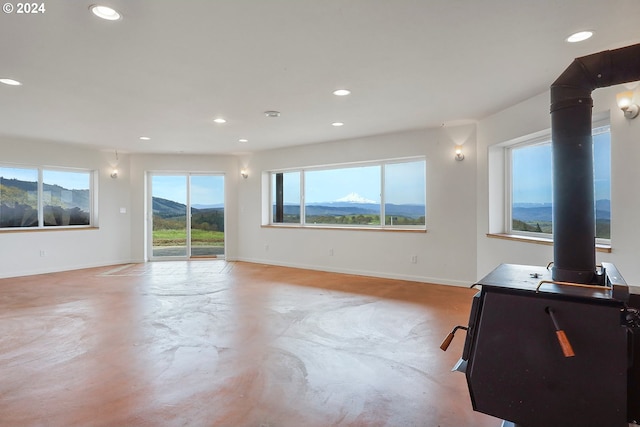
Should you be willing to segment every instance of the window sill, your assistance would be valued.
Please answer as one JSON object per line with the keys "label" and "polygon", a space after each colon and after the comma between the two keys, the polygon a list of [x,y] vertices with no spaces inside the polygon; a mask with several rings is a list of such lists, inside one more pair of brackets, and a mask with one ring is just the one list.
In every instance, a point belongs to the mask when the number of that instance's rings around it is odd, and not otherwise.
{"label": "window sill", "polygon": [[368,227],[346,226],[342,227],[318,225],[312,225],[276,224],[266,224],[261,226],[261,228],[286,229],[305,229],[328,230],[339,230],[362,231],[387,232],[397,232],[420,233],[427,233],[427,230],[423,228],[380,227]]}
{"label": "window sill", "polygon": [[[499,239],[515,241],[538,244],[550,246],[553,246],[553,240],[548,238],[544,238],[527,236],[516,235],[510,234],[492,233],[488,233],[486,236],[490,238],[495,238]],[[610,245],[600,244],[596,244],[596,252],[611,253],[612,249]]]}
{"label": "window sill", "polygon": [[4,228],[0,229],[0,234],[5,233],[7,234],[12,233],[26,233],[58,231],[67,231],[90,230],[98,230],[100,227],[72,226],[67,227],[63,226],[52,226],[50,227],[37,228],[35,227],[26,227]]}

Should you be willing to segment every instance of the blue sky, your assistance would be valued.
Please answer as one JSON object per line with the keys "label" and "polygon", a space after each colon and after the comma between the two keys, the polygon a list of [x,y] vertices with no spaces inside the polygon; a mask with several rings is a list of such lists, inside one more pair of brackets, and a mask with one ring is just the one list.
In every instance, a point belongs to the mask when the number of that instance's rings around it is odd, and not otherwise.
{"label": "blue sky", "polygon": [[[552,203],[552,153],[550,144],[545,144],[516,149],[512,150],[512,162],[513,184],[512,193],[513,203]],[[593,137],[594,145],[594,166],[595,200],[610,199],[610,133],[602,133]]]}
{"label": "blue sky", "polygon": [[[76,172],[48,170],[43,170],[43,176],[44,182],[48,184],[56,184],[66,189],[72,190],[75,189],[90,189],[90,172]],[[0,175],[8,179],[16,179],[29,182],[37,182],[38,178],[38,169],[14,168],[0,167]]]}
{"label": "blue sky", "polygon": [[[191,205],[212,205],[224,203],[224,177],[221,175],[191,175]],[[186,179],[186,175],[152,175],[152,196],[158,197],[174,201],[179,203],[186,204],[187,194]]]}
{"label": "blue sky", "polygon": [[[379,165],[336,169],[310,170],[305,172],[305,202],[312,203],[333,202],[353,193],[365,199],[378,203],[380,202],[381,169]],[[425,168],[423,160],[414,162],[390,163],[385,165],[385,194],[387,203],[402,204],[425,204]],[[300,204],[300,172],[285,172],[283,186],[284,204]]]}

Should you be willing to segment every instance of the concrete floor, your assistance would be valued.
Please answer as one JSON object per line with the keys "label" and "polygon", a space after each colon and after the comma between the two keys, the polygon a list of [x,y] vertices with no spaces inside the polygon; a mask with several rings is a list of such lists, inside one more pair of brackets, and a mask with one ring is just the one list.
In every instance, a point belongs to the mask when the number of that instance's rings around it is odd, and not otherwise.
{"label": "concrete floor", "polygon": [[446,353],[438,349],[441,341],[454,325],[467,323],[473,290],[219,260],[203,260],[126,265],[0,280],[0,426],[218,426],[277,427],[373,426],[498,427],[501,421],[473,411],[463,374],[449,372],[461,353],[465,333],[461,332]]}

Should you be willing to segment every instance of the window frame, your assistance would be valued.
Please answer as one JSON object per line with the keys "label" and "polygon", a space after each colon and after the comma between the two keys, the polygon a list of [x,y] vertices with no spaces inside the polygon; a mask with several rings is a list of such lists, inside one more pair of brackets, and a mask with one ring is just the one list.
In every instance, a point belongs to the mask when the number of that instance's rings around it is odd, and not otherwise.
{"label": "window frame", "polygon": [[[318,165],[303,167],[271,170],[266,173],[268,184],[268,195],[267,199],[268,205],[268,226],[280,227],[305,228],[348,229],[411,231],[427,231],[427,172],[425,156],[412,156],[414,157],[399,158],[370,161],[342,163],[326,165]],[[380,180],[379,184],[380,196],[380,206],[379,210],[380,224],[348,224],[316,223],[310,224],[306,222],[306,202],[305,185],[307,172],[346,169],[372,166],[378,166],[380,170]],[[385,219],[385,206],[386,202],[385,191],[385,166],[392,164],[411,163],[414,162],[423,162],[424,172],[424,224],[412,225],[387,225]],[[300,221],[295,223],[289,222],[275,222],[275,191],[273,187],[276,174],[282,173],[299,172],[300,176]]]}
{"label": "window frame", "polygon": [[[37,226],[28,226],[0,227],[0,232],[52,231],[74,229],[89,229],[97,227],[97,214],[98,210],[97,203],[97,177],[98,171],[92,169],[52,166],[42,166],[19,164],[0,163],[0,168],[33,170],[37,172],[37,180],[36,184],[37,190],[36,200],[37,210]],[[61,225],[45,225],[44,177],[45,171],[57,172],[80,173],[86,173],[89,177],[89,195],[88,208],[89,224]]]}
{"label": "window frame", "polygon": [[[513,150],[525,147],[533,147],[539,145],[551,144],[551,129],[521,137],[501,145],[503,146],[504,154],[504,225],[505,234],[516,237],[521,237],[529,239],[553,242],[553,234],[518,230],[513,230]],[[609,133],[611,142],[611,128],[609,116],[594,119],[591,127],[593,136],[607,132]],[[596,245],[610,246],[612,239],[596,238]],[[594,215],[595,213],[595,203],[594,205]]]}

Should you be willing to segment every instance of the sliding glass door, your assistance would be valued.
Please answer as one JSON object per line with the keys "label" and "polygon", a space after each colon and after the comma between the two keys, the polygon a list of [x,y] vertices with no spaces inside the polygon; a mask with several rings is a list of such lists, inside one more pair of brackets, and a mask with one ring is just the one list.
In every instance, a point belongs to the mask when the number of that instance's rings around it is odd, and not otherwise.
{"label": "sliding glass door", "polygon": [[218,175],[187,173],[178,174],[150,173],[149,177],[151,200],[151,219],[148,232],[150,244],[149,258],[153,260],[164,259],[181,259],[193,257],[224,257],[224,175]]}
{"label": "sliding glass door", "polygon": [[190,226],[190,253],[192,257],[212,257],[224,256],[224,175],[190,175],[190,187],[191,217]]}

